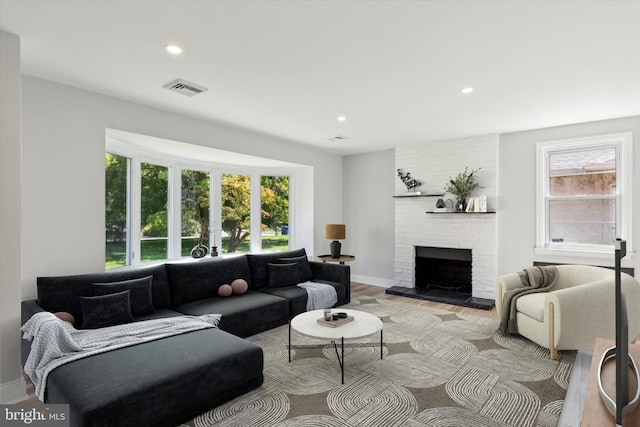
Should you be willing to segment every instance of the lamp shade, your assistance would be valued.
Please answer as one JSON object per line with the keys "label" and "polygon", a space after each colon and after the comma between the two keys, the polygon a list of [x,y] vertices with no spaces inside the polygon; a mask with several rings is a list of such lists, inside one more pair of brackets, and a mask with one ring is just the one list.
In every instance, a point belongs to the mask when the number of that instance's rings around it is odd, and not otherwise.
{"label": "lamp shade", "polygon": [[346,226],[343,224],[326,224],[326,239],[333,240],[344,240],[346,237]]}

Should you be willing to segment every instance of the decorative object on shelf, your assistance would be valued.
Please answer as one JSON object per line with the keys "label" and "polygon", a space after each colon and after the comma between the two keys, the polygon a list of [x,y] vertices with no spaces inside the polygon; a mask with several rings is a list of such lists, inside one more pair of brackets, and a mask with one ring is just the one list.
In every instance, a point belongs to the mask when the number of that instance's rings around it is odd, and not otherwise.
{"label": "decorative object on shelf", "polygon": [[343,224],[326,224],[325,233],[326,231],[326,239],[333,240],[330,245],[330,252],[332,258],[340,258],[341,244],[338,240],[344,240],[346,237],[346,226]]}
{"label": "decorative object on shelf", "polygon": [[214,231],[212,236],[213,238],[213,245],[211,248],[211,257],[217,257],[218,255],[218,250],[216,244],[215,231]]}
{"label": "decorative object on shelf", "polygon": [[442,199],[438,199],[436,203],[436,207],[433,212],[455,212],[454,203],[452,199],[447,199],[446,201]]}
{"label": "decorative object on shelf", "polygon": [[472,193],[476,189],[481,187],[475,180],[474,174],[476,174],[481,168],[476,169],[469,172],[469,168],[465,166],[465,170],[457,175],[455,179],[450,179],[444,188],[445,193],[451,194],[455,196],[457,200],[455,205],[456,211],[464,212],[466,208],[466,200]]}
{"label": "decorative object on shelf", "polygon": [[[397,169],[397,174],[398,176],[405,185],[406,186],[408,191],[410,191],[419,186],[423,183],[410,176],[410,171],[405,174],[403,173],[402,169]],[[420,194],[419,192],[415,192],[415,194]]]}
{"label": "decorative object on shelf", "polygon": [[192,248],[191,253],[190,253],[193,258],[201,258],[207,255],[208,251],[208,250],[207,246],[206,246],[201,242]]}
{"label": "decorative object on shelf", "polygon": [[[608,349],[602,356],[598,369],[598,385],[601,398],[608,411],[615,417],[617,426],[622,426],[624,417],[637,409],[640,399],[640,388],[637,384],[640,379],[640,374],[637,366],[629,351],[628,322],[626,299],[621,287],[621,261],[626,255],[626,240],[616,239],[615,248],[615,281],[616,345]],[[602,385],[602,374],[605,363],[615,357],[616,371],[616,390],[615,397],[611,398],[604,389]],[[629,394],[630,370],[635,377],[636,393],[632,398]]]}

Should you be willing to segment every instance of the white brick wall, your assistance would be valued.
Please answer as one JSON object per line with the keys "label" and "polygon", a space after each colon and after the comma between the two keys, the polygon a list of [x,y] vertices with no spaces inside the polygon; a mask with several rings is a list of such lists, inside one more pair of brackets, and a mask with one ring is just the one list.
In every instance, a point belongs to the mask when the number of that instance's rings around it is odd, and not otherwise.
{"label": "white brick wall", "polygon": [[[472,276],[473,296],[485,298],[494,298],[497,266],[496,229],[497,214],[426,214],[425,212],[434,208],[437,197],[424,198],[395,198],[395,281],[398,286],[414,287],[415,255],[415,246],[430,246],[472,250]],[[467,166],[471,169],[481,168],[477,175],[478,181],[482,187],[474,192],[474,196],[487,195],[489,211],[496,211],[497,157],[498,135],[493,135],[465,139],[434,142],[396,148],[396,167],[404,170],[424,184],[415,190],[425,193],[442,193],[445,184],[449,179],[454,177]],[[396,184],[396,194],[403,194],[408,190],[398,177]],[[443,199],[454,198],[450,195],[445,195]]]}

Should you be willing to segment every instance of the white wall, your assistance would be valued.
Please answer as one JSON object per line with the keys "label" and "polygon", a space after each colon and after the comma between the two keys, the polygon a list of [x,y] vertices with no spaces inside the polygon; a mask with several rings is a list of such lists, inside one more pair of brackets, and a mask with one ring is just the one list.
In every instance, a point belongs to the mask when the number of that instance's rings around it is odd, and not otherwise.
{"label": "white wall", "polygon": [[5,32],[0,32],[0,194],[0,403],[11,403],[22,399],[26,396],[23,382],[21,378],[19,355],[20,349],[20,286],[22,254],[21,247],[21,196],[22,182],[21,125],[21,86],[20,63],[20,38]]}
{"label": "white wall", "polygon": [[[344,197],[345,223],[347,227],[347,237],[343,244],[343,253],[356,255],[356,261],[350,263],[351,267],[352,279],[357,282],[389,287],[394,285],[394,203],[392,197],[394,190],[395,158],[393,149],[344,157]],[[328,241],[324,250],[328,252]]]}
{"label": "white wall", "polygon": [[[505,134],[500,135],[499,147],[498,200],[499,211],[498,232],[498,274],[519,271],[537,261],[550,261],[564,263],[588,263],[583,260],[573,258],[545,257],[534,255],[536,231],[536,200],[536,142],[572,138],[628,131],[632,131],[634,139],[633,146],[633,201],[634,219],[640,218],[640,116],[633,117],[616,119]],[[636,269],[636,276],[640,278],[640,255],[633,256],[629,254],[622,264]],[[633,238],[636,245],[640,245],[640,222],[632,220]],[[613,253],[609,259],[596,265],[613,265]],[[639,252],[640,247],[636,247],[634,251]]]}

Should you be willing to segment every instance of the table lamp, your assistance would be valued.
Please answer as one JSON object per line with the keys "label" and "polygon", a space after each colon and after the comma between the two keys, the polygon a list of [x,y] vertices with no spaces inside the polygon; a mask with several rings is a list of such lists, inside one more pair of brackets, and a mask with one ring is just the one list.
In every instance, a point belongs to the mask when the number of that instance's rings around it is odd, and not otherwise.
{"label": "table lamp", "polygon": [[341,244],[338,240],[344,240],[346,237],[346,226],[343,224],[326,224],[326,239],[333,240],[330,245],[331,258],[340,258]]}

